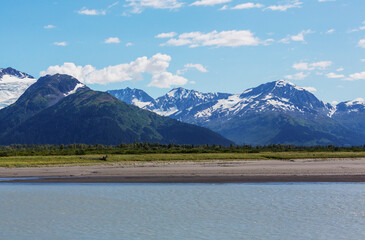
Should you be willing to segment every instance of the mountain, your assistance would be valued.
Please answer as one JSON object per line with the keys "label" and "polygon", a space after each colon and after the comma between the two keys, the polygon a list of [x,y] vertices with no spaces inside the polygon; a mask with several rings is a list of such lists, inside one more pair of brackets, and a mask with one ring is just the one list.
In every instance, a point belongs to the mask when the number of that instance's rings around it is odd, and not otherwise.
{"label": "mountain", "polygon": [[[287,81],[282,80],[263,84],[257,87],[248,89],[240,94],[214,93],[201,93],[196,91],[179,88],[174,89],[165,95],[148,104],[144,104],[143,108],[181,121],[209,128],[219,133],[238,144],[244,144],[263,145],[273,143],[303,145],[356,145],[365,143],[365,132],[360,132],[349,124],[345,124],[340,116],[341,104],[334,106],[325,103],[316,98],[312,93]],[[129,102],[133,104],[133,98]]]}
{"label": "mountain", "polygon": [[360,98],[352,101],[350,101],[342,102],[336,105],[334,109],[331,117],[336,120],[340,122],[345,126],[349,128],[353,129],[358,133],[365,134],[365,106],[364,99]]}
{"label": "mountain", "polygon": [[36,81],[33,77],[25,73],[21,72],[9,67],[10,68],[2,69],[0,67],[0,109],[12,104],[23,94],[26,89]]}
{"label": "mountain", "polygon": [[228,145],[232,143],[220,135],[208,129],[170,119],[125,103],[105,92],[94,91],[85,86],[74,78],[66,75],[57,74],[43,77],[25,91],[18,101],[6,108],[0,110],[0,126],[3,130],[0,136],[0,144],[5,145],[14,143],[25,144],[69,144],[74,143],[97,144],[114,144],[140,142],[151,142],[185,144],[211,144]]}
{"label": "mountain", "polygon": [[155,102],[153,98],[143,91],[138,89],[134,89],[126,88],[127,89],[116,90],[106,91],[110,94],[114,96],[124,102],[135,105],[141,108],[147,105]]}

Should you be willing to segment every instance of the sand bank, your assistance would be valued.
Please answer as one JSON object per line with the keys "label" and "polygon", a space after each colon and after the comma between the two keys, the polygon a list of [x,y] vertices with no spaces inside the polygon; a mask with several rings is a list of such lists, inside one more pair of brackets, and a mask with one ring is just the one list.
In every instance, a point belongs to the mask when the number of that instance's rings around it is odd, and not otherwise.
{"label": "sand bank", "polygon": [[187,162],[153,163],[145,163],[129,165],[106,165],[84,166],[43,167],[35,168],[0,168],[0,178],[39,177],[41,179],[15,180],[18,182],[76,182],[74,183],[94,182],[161,183],[217,183],[240,182],[365,182],[365,158],[358,159],[313,159],[287,160],[217,161]]}

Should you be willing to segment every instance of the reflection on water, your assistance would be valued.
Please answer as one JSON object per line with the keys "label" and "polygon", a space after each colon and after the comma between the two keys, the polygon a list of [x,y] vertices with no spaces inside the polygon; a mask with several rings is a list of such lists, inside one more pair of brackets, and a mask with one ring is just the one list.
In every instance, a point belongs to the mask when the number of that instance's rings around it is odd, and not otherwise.
{"label": "reflection on water", "polygon": [[323,240],[335,239],[354,240],[365,239],[365,184],[217,184],[6,184],[0,184],[0,239],[126,239],[131,240],[140,239],[255,239],[306,240],[310,239]]}

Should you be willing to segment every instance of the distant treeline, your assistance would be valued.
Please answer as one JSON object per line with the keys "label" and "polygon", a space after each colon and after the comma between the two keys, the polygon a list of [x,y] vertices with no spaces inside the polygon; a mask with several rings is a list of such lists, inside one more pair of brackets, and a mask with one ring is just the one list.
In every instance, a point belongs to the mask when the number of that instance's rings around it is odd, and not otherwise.
{"label": "distant treeline", "polygon": [[95,144],[96,145],[77,144],[63,145],[29,145],[15,144],[7,146],[0,146],[0,157],[13,156],[39,156],[62,155],[75,155],[98,154],[126,154],[171,153],[249,153],[272,152],[365,152],[365,146],[340,147],[332,145],[324,146],[313,146],[309,147],[290,145],[272,144],[265,146],[237,145],[231,145],[227,147],[219,145],[183,145],[151,143],[139,143],[137,142],[133,144],[120,144],[115,146]]}

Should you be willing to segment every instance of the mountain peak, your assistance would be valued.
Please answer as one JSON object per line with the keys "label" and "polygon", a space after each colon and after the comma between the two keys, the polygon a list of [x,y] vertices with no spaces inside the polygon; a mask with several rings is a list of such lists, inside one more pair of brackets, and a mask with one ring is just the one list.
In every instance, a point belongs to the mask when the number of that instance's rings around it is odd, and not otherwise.
{"label": "mountain peak", "polygon": [[0,68],[0,80],[6,75],[13,76],[22,79],[27,78],[34,79],[34,77],[26,73],[22,72],[19,71],[13,68],[9,67],[4,69]]}
{"label": "mountain peak", "polygon": [[293,83],[285,80],[277,80],[279,81],[275,81],[275,86],[277,87],[292,86],[294,87],[297,86]]}
{"label": "mountain peak", "polygon": [[345,102],[346,106],[350,106],[355,105],[364,104],[365,100],[362,98],[358,98],[354,99],[355,100]]}

